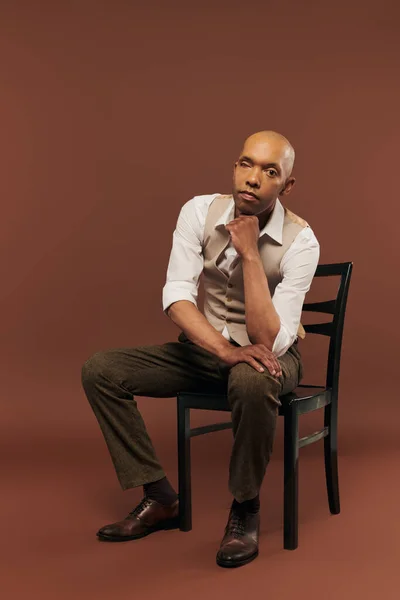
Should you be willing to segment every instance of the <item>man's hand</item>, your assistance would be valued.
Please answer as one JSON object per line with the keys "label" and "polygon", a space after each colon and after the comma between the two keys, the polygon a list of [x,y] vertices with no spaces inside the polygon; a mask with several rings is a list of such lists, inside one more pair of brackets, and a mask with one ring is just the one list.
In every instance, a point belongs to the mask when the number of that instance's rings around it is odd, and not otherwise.
{"label": "man's hand", "polygon": [[282,375],[280,363],[273,353],[263,344],[252,344],[247,346],[237,347],[233,346],[227,349],[220,358],[230,366],[233,366],[240,362],[246,362],[260,372],[264,371],[262,364],[266,366],[272,375],[278,377]]}
{"label": "man's hand", "polygon": [[240,256],[250,255],[258,252],[259,228],[259,222],[257,216],[245,215],[236,218],[225,225],[231,236],[232,242],[235,249]]}

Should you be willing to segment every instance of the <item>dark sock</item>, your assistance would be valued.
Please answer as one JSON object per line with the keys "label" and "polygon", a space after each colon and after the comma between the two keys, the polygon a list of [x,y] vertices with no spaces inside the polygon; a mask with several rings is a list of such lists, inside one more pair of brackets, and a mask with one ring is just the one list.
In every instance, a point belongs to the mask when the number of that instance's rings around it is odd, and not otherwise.
{"label": "dark sock", "polygon": [[171,505],[177,500],[178,496],[168,480],[167,477],[165,477],[157,481],[148,483],[143,485],[144,492],[147,497],[157,501],[161,504],[167,506]]}
{"label": "dark sock", "polygon": [[255,498],[239,503],[235,498],[232,503],[232,508],[235,509],[243,510],[250,513],[256,513],[259,511],[260,507],[260,501],[259,496],[258,494]]}

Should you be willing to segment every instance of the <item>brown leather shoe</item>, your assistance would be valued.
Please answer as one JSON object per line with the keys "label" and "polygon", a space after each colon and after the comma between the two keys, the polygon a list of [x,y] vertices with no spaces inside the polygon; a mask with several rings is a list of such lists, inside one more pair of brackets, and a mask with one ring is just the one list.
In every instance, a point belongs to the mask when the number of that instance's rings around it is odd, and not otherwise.
{"label": "brown leather shoe", "polygon": [[216,559],[217,564],[222,567],[238,567],[246,564],[255,559],[258,555],[258,545],[260,521],[260,515],[259,511],[255,514],[231,508],[228,521],[222,541]]}
{"label": "brown leather shoe", "polygon": [[132,511],[121,521],[102,527],[96,534],[100,540],[118,542],[139,539],[148,535],[153,532],[160,530],[174,529],[179,527],[179,500],[176,500],[170,507],[164,506],[150,498],[144,497],[137,507]]}

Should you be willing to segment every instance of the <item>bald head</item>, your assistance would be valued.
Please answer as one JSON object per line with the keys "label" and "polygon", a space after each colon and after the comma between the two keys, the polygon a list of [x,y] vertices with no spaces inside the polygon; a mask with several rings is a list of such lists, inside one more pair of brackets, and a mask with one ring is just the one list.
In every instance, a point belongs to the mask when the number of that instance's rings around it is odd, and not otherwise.
{"label": "bald head", "polygon": [[245,141],[241,154],[244,155],[251,152],[256,148],[262,153],[266,155],[272,155],[280,158],[284,169],[286,178],[290,177],[293,169],[295,158],[295,152],[293,147],[287,139],[283,135],[271,130],[265,130],[250,135]]}
{"label": "bald head", "polygon": [[236,214],[253,214],[262,215],[264,219],[273,210],[277,197],[289,194],[295,183],[295,178],[291,176],[295,158],[295,152],[289,141],[282,135],[274,131],[267,130],[252,134],[246,140],[240,155],[234,166],[233,183],[233,195],[236,207]]}

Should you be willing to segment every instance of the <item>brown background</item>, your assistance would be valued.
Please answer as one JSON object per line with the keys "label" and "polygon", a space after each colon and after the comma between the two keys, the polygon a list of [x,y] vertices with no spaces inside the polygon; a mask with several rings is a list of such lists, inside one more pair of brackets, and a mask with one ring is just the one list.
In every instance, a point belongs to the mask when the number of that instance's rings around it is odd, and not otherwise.
{"label": "brown background", "polygon": [[[399,326],[398,242],[399,68],[399,10],[397,2],[260,2],[69,1],[37,2],[3,0],[0,6],[1,253],[2,465],[2,545],[4,552],[2,586],[8,598],[130,597],[141,592],[149,597],[240,598],[261,592],[276,597],[341,598],[397,598],[398,570],[395,556],[399,546],[399,462],[397,385]],[[98,349],[175,341],[180,331],[162,314],[161,295],[179,207],[195,194],[230,192],[231,168],[245,136],[264,128],[279,130],[291,140],[297,150],[297,186],[285,204],[310,222],[321,244],[321,263],[354,260],[342,355],[340,423],[341,516],[330,516],[326,502],[321,444],[301,450],[300,544],[296,553],[282,550],[282,422],[262,496],[263,524],[259,560],[234,572],[219,569],[214,562],[230,502],[226,484],[231,432],[223,432],[193,441],[194,528],[191,533],[167,532],[128,544],[100,544],[94,534],[101,525],[121,518],[141,498],[140,490],[121,493],[105,445],[79,381],[82,363]],[[175,400],[142,399],[139,404],[171,481],[176,484]],[[308,383],[323,381],[324,341],[307,339],[302,345]],[[320,426],[322,415],[311,415],[302,422],[302,435]],[[216,415],[194,415],[193,423],[205,423]]]}

